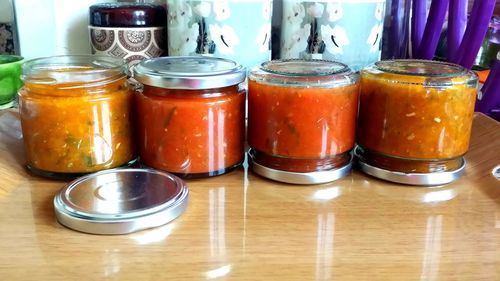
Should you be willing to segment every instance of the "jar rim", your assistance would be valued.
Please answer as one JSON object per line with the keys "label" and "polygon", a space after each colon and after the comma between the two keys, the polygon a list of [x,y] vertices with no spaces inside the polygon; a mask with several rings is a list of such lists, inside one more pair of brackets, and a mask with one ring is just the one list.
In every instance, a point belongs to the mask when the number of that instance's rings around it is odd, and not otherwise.
{"label": "jar rim", "polygon": [[55,85],[69,83],[81,83],[80,86],[73,85],[72,88],[79,87],[87,87],[107,84],[118,79],[126,77],[128,74],[127,62],[123,59],[109,56],[99,55],[66,55],[62,56],[57,56],[38,58],[26,61],[22,67],[22,79],[25,83],[49,85]]}
{"label": "jar rim", "polygon": [[262,63],[260,68],[264,71],[279,75],[294,77],[295,76],[301,77],[308,76],[326,76],[340,74],[349,72],[349,67],[345,64],[336,61],[315,59],[308,60],[302,59],[281,59],[279,60],[274,60]]}
{"label": "jar rim", "polygon": [[462,76],[467,74],[468,70],[460,65],[446,62],[429,60],[407,59],[397,59],[395,60],[386,60],[375,62],[373,65],[374,68],[381,71],[394,74],[428,77],[443,77],[450,78]]}
{"label": "jar rim", "polygon": [[333,88],[349,86],[357,83],[359,79],[359,75],[355,73],[345,64],[336,61],[312,59],[313,60],[297,59],[284,59],[280,60],[272,60],[252,69],[249,74],[249,80],[271,85],[290,88]]}

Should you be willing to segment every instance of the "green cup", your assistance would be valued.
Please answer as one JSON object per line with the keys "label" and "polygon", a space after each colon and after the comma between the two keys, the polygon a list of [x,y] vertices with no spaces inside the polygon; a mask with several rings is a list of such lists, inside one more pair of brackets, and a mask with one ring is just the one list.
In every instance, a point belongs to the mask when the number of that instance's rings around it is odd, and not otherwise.
{"label": "green cup", "polygon": [[22,86],[21,75],[21,66],[23,62],[23,57],[19,56],[11,55],[0,55],[0,109],[12,107],[18,90]]}

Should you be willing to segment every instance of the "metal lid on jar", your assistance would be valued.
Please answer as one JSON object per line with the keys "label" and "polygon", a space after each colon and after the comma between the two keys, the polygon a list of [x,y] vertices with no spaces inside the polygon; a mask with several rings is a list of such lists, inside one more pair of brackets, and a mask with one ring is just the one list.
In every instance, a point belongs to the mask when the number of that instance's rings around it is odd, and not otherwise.
{"label": "metal lid on jar", "polygon": [[120,3],[103,3],[90,6],[89,11],[89,22],[91,26],[108,27],[160,27],[165,25],[167,21],[165,8],[160,5],[143,3],[129,3],[124,2]]}
{"label": "metal lid on jar", "polygon": [[408,173],[388,170],[371,165],[363,161],[363,158],[359,156],[358,147],[354,150],[360,170],[367,174],[377,178],[392,182],[409,185],[420,186],[431,186],[444,185],[453,182],[462,176],[465,171],[465,160],[461,158],[461,165],[457,169],[449,171],[442,172],[420,173]]}
{"label": "metal lid on jar", "polygon": [[262,65],[253,69],[249,75],[249,79],[262,83],[275,85],[279,85],[285,87],[303,87],[330,88],[346,86],[358,82],[358,75],[352,72],[347,65],[338,62],[325,60],[285,59],[287,60],[275,60],[263,63]]}
{"label": "metal lid on jar", "polygon": [[250,149],[248,153],[250,166],[255,173],[266,178],[281,182],[293,184],[301,184],[306,185],[328,183],[344,177],[349,174],[352,168],[352,156],[348,163],[340,167],[333,169],[320,171],[308,172],[292,172],[270,168],[260,164],[256,161],[253,149]]}
{"label": "metal lid on jar", "polygon": [[165,57],[149,59],[141,62],[133,68],[133,77],[141,83],[146,85],[171,89],[180,89],[193,90],[218,88],[236,85],[244,81],[246,77],[246,73],[245,68],[233,61],[228,59],[202,56],[189,56],[185,57]]}
{"label": "metal lid on jar", "polygon": [[186,184],[179,178],[168,173],[150,169],[112,169],[88,175],[75,180],[62,189],[54,198],[54,206],[57,219],[60,223],[72,229],[83,232],[95,234],[123,234],[163,225],[180,216],[186,208],[188,200],[188,190]]}
{"label": "metal lid on jar", "polygon": [[467,84],[474,88],[477,84],[477,75],[465,68],[459,65],[445,62],[427,60],[405,59],[399,60],[390,60],[380,61],[362,70],[360,74],[371,74],[376,75],[385,74],[381,79],[384,79],[391,83],[404,84],[420,84],[427,87],[447,87],[459,84]]}

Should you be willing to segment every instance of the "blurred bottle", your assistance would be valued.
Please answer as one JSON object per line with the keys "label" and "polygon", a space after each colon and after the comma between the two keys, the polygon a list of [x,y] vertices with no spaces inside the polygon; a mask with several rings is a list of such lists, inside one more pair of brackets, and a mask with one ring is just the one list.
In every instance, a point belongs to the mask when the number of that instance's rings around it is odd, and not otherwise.
{"label": "blurred bottle", "polygon": [[17,50],[15,21],[13,5],[11,0],[0,0],[0,8],[1,6],[0,13],[0,54],[13,54],[17,53]]}
{"label": "blurred bottle", "polygon": [[[496,15],[491,18],[489,27],[487,33],[480,49],[475,59],[473,69],[478,70],[483,70],[491,68],[493,63],[496,58],[497,54],[500,50],[500,16]],[[441,35],[440,42],[438,48],[436,52],[436,59],[441,60],[446,60],[447,56],[447,28],[445,28]]]}
{"label": "blurred bottle", "polygon": [[474,64],[478,68],[490,68],[495,60],[498,52],[500,52],[500,16],[494,16],[492,18],[486,35],[480,50],[479,51]]}
{"label": "blurred bottle", "polygon": [[58,0],[14,0],[15,13],[17,21],[17,27],[19,40],[20,54],[27,59],[39,57],[44,57],[57,55],[76,54],[90,54],[91,50],[88,33],[88,8],[93,4],[105,2],[117,2],[114,0],[80,0],[76,1]]}

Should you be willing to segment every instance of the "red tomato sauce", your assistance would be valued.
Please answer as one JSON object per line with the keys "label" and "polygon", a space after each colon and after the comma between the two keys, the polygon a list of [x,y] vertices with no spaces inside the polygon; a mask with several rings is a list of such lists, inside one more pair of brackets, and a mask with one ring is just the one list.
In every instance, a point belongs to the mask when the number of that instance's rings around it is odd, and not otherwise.
{"label": "red tomato sauce", "polygon": [[[267,155],[260,158],[260,163],[266,165],[270,164],[275,168],[282,170],[304,172],[327,169],[344,164],[349,161],[348,152],[353,148],[355,140],[355,128],[358,103],[358,84],[332,88],[320,88],[288,87],[259,83],[249,79],[249,118],[248,137],[249,145],[259,154]],[[269,157],[274,158],[274,164],[270,161]],[[338,157],[342,158],[340,162]]]}
{"label": "red tomato sauce", "polygon": [[244,108],[245,94],[236,86],[206,90],[174,90],[145,85],[144,90],[136,94],[138,122],[139,148],[141,161],[148,166],[188,177],[220,174],[242,163],[244,158]]}

